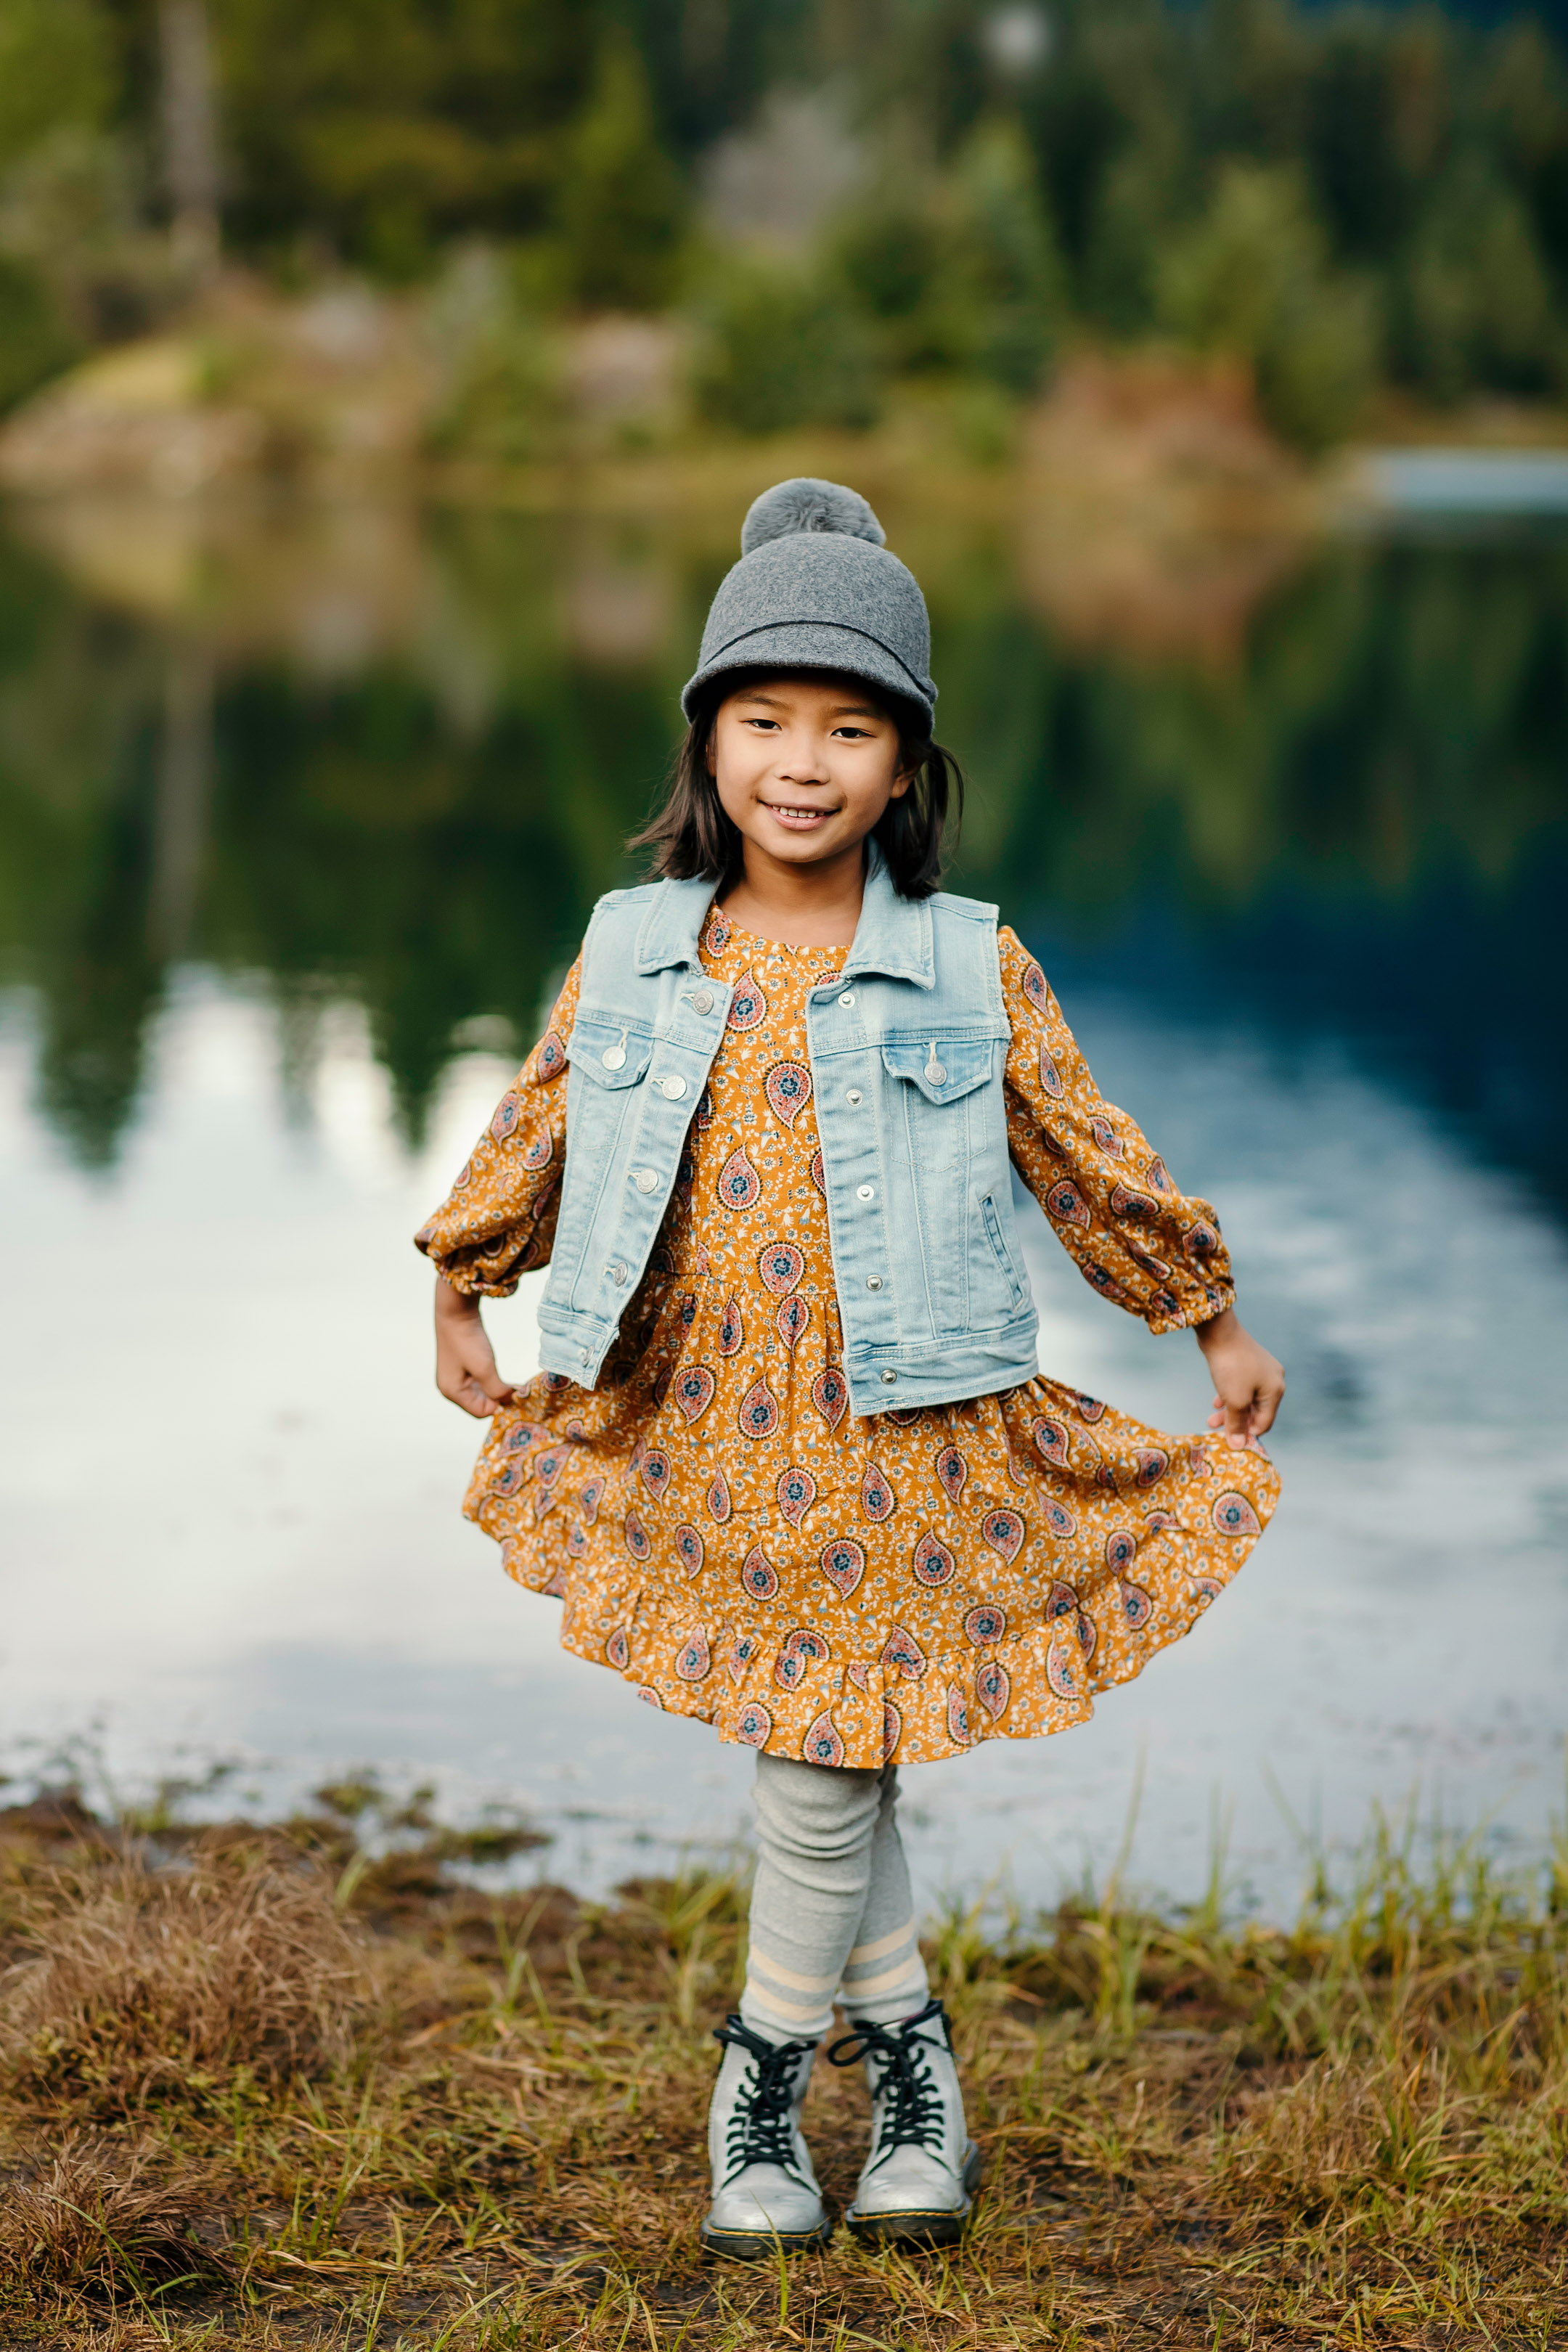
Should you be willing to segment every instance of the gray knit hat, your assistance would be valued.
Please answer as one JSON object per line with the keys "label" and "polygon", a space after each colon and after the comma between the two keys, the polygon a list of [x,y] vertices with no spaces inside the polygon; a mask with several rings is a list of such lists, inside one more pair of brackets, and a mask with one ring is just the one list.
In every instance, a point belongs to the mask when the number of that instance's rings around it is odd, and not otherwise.
{"label": "gray knit hat", "polygon": [[698,670],[682,691],[682,710],[691,719],[700,688],[718,674],[741,667],[822,668],[860,677],[918,705],[931,726],[937,689],[929,675],[930,622],[921,588],[908,569],[885,548],[883,529],[867,500],[849,488],[809,477],[773,485],[752,503],[742,530],[742,560],[731,568],[715,595],[703,633]]}

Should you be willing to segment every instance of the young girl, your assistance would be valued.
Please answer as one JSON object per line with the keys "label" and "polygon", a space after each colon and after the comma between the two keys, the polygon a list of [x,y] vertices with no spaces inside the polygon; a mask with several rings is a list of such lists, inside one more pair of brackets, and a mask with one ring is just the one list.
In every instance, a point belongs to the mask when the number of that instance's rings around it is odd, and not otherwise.
{"label": "young girl", "polygon": [[[934,700],[924,599],[863,499],[837,485],[796,479],[753,505],[682,699],[689,727],[664,810],[644,835],[658,880],[601,899],[549,1025],[419,1245],[437,1265],[437,1386],[491,1426],[466,1503],[519,1582],[563,1600],[563,1643],[628,1678],[648,1704],[698,1717],[757,1751],[759,1842],[746,1983],[710,2103],[709,2249],[746,2258],[824,2242],[831,2231],[799,2123],[816,2046],[839,2000],[853,2030],[828,2056],[865,2065],[872,2096],[870,2151],[846,2221],[860,2237],[927,2243],[960,2235],[978,2179],[942,2001],[929,1998],[895,1813],[896,1767],[1069,1727],[1188,1627],[1237,1570],[1274,1507],[1278,1477],[1258,1445],[1284,1392],[1280,1367],[1239,1325],[1215,1213],[1181,1191],[1130,1118],[1100,1098],[1038,966],[991,907],[935,889],[953,771],[931,735]],[[1208,1438],[1166,1436],[1037,1375],[1036,1319],[1011,1209],[1016,1168],[1090,1285],[1158,1332],[1194,1328],[1215,1391]],[[541,1375],[517,1391],[500,1379],[479,1306],[546,1263]]]}

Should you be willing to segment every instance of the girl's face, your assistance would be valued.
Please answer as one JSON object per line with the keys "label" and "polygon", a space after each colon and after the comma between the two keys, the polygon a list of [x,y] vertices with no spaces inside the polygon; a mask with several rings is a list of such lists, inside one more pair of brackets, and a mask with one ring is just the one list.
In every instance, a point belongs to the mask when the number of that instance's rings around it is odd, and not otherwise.
{"label": "girl's face", "polygon": [[912,777],[900,770],[899,729],[854,680],[827,675],[817,680],[766,679],[730,696],[719,708],[707,755],[721,803],[752,850],[793,867],[806,867],[833,860],[859,846],[893,799],[907,793]]}

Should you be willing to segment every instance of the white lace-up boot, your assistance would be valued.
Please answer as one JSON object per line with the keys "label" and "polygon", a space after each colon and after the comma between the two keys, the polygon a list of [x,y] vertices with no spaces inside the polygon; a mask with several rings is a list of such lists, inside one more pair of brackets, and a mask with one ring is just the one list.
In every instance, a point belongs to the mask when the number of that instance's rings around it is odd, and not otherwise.
{"label": "white lace-up boot", "polygon": [[833,2230],[798,2123],[817,2044],[804,2041],[776,2045],[752,2032],[734,2013],[714,2032],[725,2053],[710,2101],[709,2134],[714,2200],[700,2229],[703,2245],[714,2252],[742,2259],[771,2258],[778,2252],[805,2251],[825,2244]]}
{"label": "white lace-up boot", "polygon": [[955,2242],[963,2233],[982,2172],[980,2154],[968,2135],[948,2021],[941,1999],[933,1999],[919,2013],[891,2027],[864,2022],[828,2050],[829,2062],[845,2067],[863,2059],[872,2098],[872,2146],[852,2203],[844,2215],[849,2230],[860,2240],[928,2245]]}

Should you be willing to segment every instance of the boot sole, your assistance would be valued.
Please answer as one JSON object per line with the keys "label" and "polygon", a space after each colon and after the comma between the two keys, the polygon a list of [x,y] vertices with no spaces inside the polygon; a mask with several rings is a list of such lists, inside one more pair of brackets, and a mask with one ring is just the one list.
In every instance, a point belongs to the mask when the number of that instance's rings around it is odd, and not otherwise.
{"label": "boot sole", "polygon": [[748,2262],[776,2260],[781,2252],[786,2255],[818,2252],[826,2247],[835,2227],[831,2215],[826,2215],[822,2222],[810,2231],[764,2233],[711,2229],[705,2221],[700,2227],[700,2240],[704,2252],[726,2259]]}
{"label": "boot sole", "polygon": [[961,2180],[970,2200],[963,2210],[919,2209],[859,2215],[850,2210],[844,2216],[847,2227],[858,2242],[930,2247],[957,2242],[964,2234],[973,2213],[973,2195],[979,2188],[983,2175],[983,2161],[977,2149],[966,2160]]}

